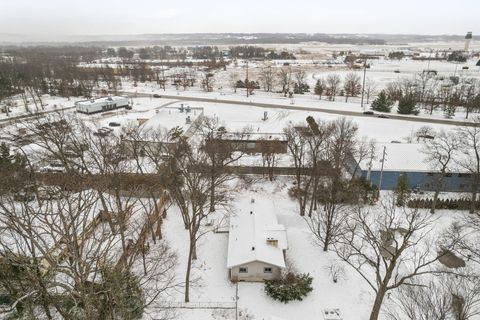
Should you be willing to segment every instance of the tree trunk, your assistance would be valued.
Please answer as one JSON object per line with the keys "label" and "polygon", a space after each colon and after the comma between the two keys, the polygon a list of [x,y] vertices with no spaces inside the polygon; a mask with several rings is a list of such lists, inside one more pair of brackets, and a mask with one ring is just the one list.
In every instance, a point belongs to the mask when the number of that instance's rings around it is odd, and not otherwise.
{"label": "tree trunk", "polygon": [[325,237],[324,245],[323,250],[325,252],[329,251],[328,250],[328,249],[330,242],[330,236],[328,230]]}
{"label": "tree trunk", "polygon": [[430,213],[435,213],[437,203],[439,194],[442,187],[443,181],[443,173],[442,172],[438,180],[437,178],[437,183],[433,199],[432,204],[432,206],[430,210]]}
{"label": "tree trunk", "polygon": [[476,206],[478,187],[478,179],[477,174],[472,174],[474,175],[473,179],[474,179],[472,186],[471,201],[470,210],[469,212],[473,214],[476,210]]}
{"label": "tree trunk", "polygon": [[187,268],[185,280],[185,290],[184,301],[187,302],[185,303],[190,302],[189,297],[190,281],[190,277],[192,262],[192,254],[193,254],[192,250],[192,246],[190,246],[188,258]]}
{"label": "tree trunk", "polygon": [[212,212],[216,211],[215,210],[215,179],[213,173],[211,176],[210,197],[210,207],[209,211]]}
{"label": "tree trunk", "polygon": [[378,319],[383,301],[383,300],[385,296],[386,290],[384,287],[385,286],[381,286],[377,292],[373,307],[371,312],[369,320],[378,320]]}

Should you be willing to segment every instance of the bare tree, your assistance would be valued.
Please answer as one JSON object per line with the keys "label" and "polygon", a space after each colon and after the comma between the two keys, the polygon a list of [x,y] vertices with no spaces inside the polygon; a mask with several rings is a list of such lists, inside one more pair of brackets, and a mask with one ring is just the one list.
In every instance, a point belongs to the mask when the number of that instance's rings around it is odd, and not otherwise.
{"label": "bare tree", "polygon": [[[204,140],[200,147],[206,156],[206,163],[210,181],[210,212],[215,211],[215,203],[220,202],[216,200],[216,191],[217,187],[222,187],[228,181],[234,178],[234,177],[229,169],[229,165],[239,160],[245,154],[246,148],[242,142],[246,135],[246,129],[233,133],[229,133],[225,127],[219,123],[218,118],[204,117],[199,125],[200,131],[202,132]],[[229,134],[233,139],[227,139]]]}
{"label": "bare tree", "polygon": [[430,212],[434,214],[437,202],[439,194],[443,189],[444,176],[451,170],[451,167],[454,162],[457,151],[458,153],[459,142],[457,137],[452,132],[446,132],[442,130],[439,133],[435,134],[435,139],[426,139],[421,151],[426,155],[425,162],[429,163],[432,168],[437,172],[434,180],[435,191]]}
{"label": "bare tree", "polygon": [[260,82],[263,88],[266,92],[271,92],[273,89],[275,75],[273,70],[271,66],[266,66],[268,67],[264,67],[260,70],[259,77]]}
{"label": "bare tree", "polygon": [[[188,238],[189,244],[187,266],[185,277],[185,292],[184,297],[186,302],[190,302],[190,292],[191,274],[193,261],[197,259],[197,250],[198,240],[210,230],[205,225],[209,217],[211,204],[210,202],[211,182],[211,178],[208,171],[208,157],[198,146],[189,144],[184,136],[180,136],[177,140],[177,144],[169,153],[169,159],[164,165],[163,176],[165,180],[170,194],[173,199],[180,209],[185,228],[188,232]],[[226,197],[219,194],[221,189],[217,188],[214,207],[226,202]]]}
{"label": "bare tree", "polygon": [[345,77],[344,81],[345,101],[348,102],[348,98],[350,97],[354,97],[361,93],[361,88],[362,88],[360,76],[358,74],[352,73],[348,73]]}
{"label": "bare tree", "polygon": [[419,276],[443,272],[435,268],[435,264],[445,251],[453,248],[444,248],[438,253],[430,236],[433,226],[433,217],[419,210],[396,206],[396,201],[393,197],[382,204],[382,208],[377,211],[371,211],[360,207],[356,213],[346,223],[346,232],[339,237],[338,242],[334,245],[335,251],[339,257],[357,271],[375,293],[375,299],[369,319],[374,320],[378,319],[385,296],[388,292],[404,285],[415,285],[415,281]]}
{"label": "bare tree", "polygon": [[311,182],[311,178],[306,172],[309,166],[307,146],[307,141],[309,133],[308,127],[302,124],[298,124],[296,125],[290,124],[284,131],[286,135],[288,149],[293,159],[295,170],[295,189],[294,196],[297,200],[299,204],[299,211],[301,216],[305,215],[306,208],[308,201],[308,194]]}
{"label": "bare tree", "polygon": [[282,88],[282,94],[283,92],[286,98],[288,92],[289,94],[292,83],[292,72],[291,68],[281,68],[278,74],[279,81],[278,81]]}
{"label": "bare tree", "polygon": [[457,164],[462,168],[470,173],[471,201],[470,213],[474,213],[476,210],[477,195],[480,182],[480,116],[474,119],[474,126],[465,126],[457,129],[458,139],[461,145],[459,145],[462,155],[457,161]]}
{"label": "bare tree", "polygon": [[389,319],[396,320],[410,320],[449,319],[452,301],[451,295],[446,290],[446,285],[432,278],[428,283],[415,286],[402,286],[392,295],[391,299],[392,303],[388,305],[386,313]]}
{"label": "bare tree", "polygon": [[465,320],[472,319],[480,314],[480,284],[478,276],[470,271],[462,272],[462,275],[441,275],[433,278],[426,283],[422,283],[418,286],[403,286],[394,294],[393,301],[393,305],[389,306],[387,313],[390,319],[396,320],[405,319],[412,320],[445,319]]}
{"label": "bare tree", "polygon": [[229,81],[230,85],[236,94],[238,86],[238,82],[240,79],[239,74],[237,72],[233,72],[230,74]]}
{"label": "bare tree", "polygon": [[202,76],[201,85],[204,91],[209,92],[213,91],[213,89],[215,82],[214,74],[210,72],[206,71],[208,72],[204,72]]}
{"label": "bare tree", "polygon": [[365,85],[366,103],[369,104],[370,102],[371,97],[372,97],[376,94],[377,90],[377,86],[376,82],[369,78],[367,78],[366,81]]}
{"label": "bare tree", "polygon": [[341,82],[340,76],[337,74],[329,74],[326,79],[327,84],[328,88],[327,94],[329,98],[330,101],[335,101],[335,98]]}

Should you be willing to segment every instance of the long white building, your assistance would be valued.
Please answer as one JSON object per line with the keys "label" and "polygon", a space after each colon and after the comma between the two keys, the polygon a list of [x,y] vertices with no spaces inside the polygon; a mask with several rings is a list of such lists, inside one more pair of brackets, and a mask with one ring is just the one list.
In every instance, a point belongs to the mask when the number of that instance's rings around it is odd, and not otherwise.
{"label": "long white building", "polygon": [[80,113],[89,114],[101,112],[127,107],[128,105],[128,100],[126,97],[116,96],[106,97],[95,99],[79,101],[75,103],[76,111]]}

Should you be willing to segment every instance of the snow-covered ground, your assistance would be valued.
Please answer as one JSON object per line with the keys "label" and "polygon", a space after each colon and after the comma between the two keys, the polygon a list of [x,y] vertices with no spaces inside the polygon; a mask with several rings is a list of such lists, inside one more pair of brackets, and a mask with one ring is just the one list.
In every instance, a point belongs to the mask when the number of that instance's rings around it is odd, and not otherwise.
{"label": "snow-covered ground", "polygon": [[[286,304],[273,300],[264,293],[264,284],[240,282],[238,286],[238,310],[246,311],[256,319],[313,320],[321,319],[321,312],[326,309],[340,308],[344,320],[367,319],[374,299],[373,292],[358,274],[338,260],[332,252],[325,253],[315,243],[304,218],[299,216],[296,203],[286,194],[292,182],[287,178],[279,178],[273,182],[261,180],[245,188],[231,188],[236,190],[230,213],[247,208],[257,212],[272,211],[276,213],[280,223],[286,226],[289,245],[287,252],[287,262],[296,270],[303,273],[308,273],[314,278],[313,285],[314,290],[302,301],[291,302]],[[194,276],[201,279],[193,289],[191,296],[191,302],[231,303],[235,296],[235,285],[228,280],[227,255],[228,234],[220,234],[211,232],[203,237],[198,249],[199,260],[194,264]],[[165,237],[178,254],[180,263],[177,269],[180,277],[184,274],[187,257],[187,231],[183,230],[181,216],[176,208],[171,208],[164,225]],[[177,309],[176,319],[188,320],[219,319],[236,319],[231,310],[222,311],[207,309]],[[435,232],[440,232],[458,218],[460,212],[439,211]],[[345,277],[334,283],[327,268],[333,264],[341,264],[345,269]],[[182,301],[184,293],[180,291],[176,296],[172,297],[175,301]],[[253,204],[251,198],[255,199]]]}

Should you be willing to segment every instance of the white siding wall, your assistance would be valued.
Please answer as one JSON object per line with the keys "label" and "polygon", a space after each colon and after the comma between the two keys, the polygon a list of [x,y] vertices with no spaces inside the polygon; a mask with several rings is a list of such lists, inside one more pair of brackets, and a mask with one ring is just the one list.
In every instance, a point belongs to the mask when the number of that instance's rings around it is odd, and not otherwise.
{"label": "white siding wall", "polygon": [[[230,277],[232,281],[241,281],[260,282],[264,280],[270,280],[275,279],[280,277],[281,273],[281,268],[264,263],[262,262],[256,261],[250,263],[238,266],[231,269]],[[272,273],[264,273],[264,267],[268,267],[272,268]],[[240,273],[239,269],[244,267],[248,269],[248,273]]]}

